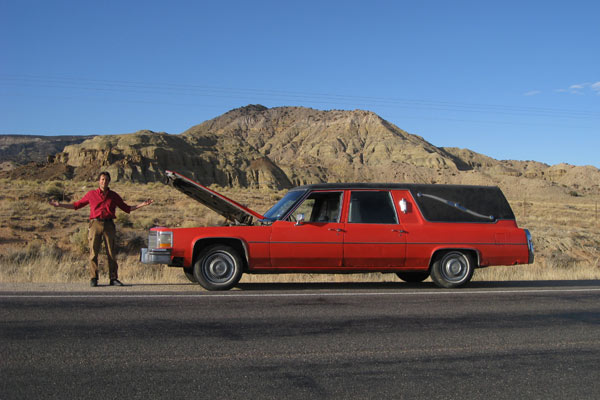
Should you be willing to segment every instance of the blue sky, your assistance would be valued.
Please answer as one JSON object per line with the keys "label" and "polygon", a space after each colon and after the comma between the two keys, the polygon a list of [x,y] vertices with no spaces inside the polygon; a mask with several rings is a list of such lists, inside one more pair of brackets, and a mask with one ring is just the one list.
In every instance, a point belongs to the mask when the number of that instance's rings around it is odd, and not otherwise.
{"label": "blue sky", "polygon": [[0,0],[0,134],[72,135],[129,133],[144,129],[175,134],[229,110],[251,104],[373,111],[402,129],[421,136],[435,145],[467,148],[497,159],[535,160],[550,164],[563,163],[600,166],[600,2],[596,1],[376,1],[200,1],[126,1]]}

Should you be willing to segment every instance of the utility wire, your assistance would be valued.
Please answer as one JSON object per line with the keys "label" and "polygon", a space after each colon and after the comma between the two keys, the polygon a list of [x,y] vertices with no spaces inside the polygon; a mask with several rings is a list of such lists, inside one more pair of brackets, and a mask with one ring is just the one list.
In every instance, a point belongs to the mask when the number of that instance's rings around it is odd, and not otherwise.
{"label": "utility wire", "polygon": [[153,83],[129,81],[115,81],[67,77],[53,77],[29,75],[18,75],[0,74],[0,85],[7,87],[17,87],[52,88],[87,91],[102,93],[120,93],[139,94],[157,96],[182,96],[238,99],[243,98],[272,102],[279,101],[341,105],[354,106],[359,105],[393,107],[400,107],[438,111],[481,113],[488,113],[506,115],[545,117],[554,117],[578,119],[600,119],[600,113],[586,110],[572,110],[532,107],[520,107],[503,105],[472,103],[462,103],[442,101],[381,97],[356,96],[325,93],[313,93],[263,89],[232,88],[173,83]]}

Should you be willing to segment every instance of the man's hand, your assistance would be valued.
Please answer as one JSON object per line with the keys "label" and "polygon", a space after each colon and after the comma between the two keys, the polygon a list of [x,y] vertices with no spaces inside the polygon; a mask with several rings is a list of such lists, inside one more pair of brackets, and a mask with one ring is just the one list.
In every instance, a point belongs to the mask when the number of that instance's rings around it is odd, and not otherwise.
{"label": "man's hand", "polygon": [[74,210],[75,208],[73,204],[69,203],[60,203],[56,200],[52,200],[48,203],[51,205],[55,207],[65,208],[66,209],[70,209]]}
{"label": "man's hand", "polygon": [[139,204],[132,209],[135,210],[136,210],[143,207],[153,203],[153,200],[151,199],[149,199]]}

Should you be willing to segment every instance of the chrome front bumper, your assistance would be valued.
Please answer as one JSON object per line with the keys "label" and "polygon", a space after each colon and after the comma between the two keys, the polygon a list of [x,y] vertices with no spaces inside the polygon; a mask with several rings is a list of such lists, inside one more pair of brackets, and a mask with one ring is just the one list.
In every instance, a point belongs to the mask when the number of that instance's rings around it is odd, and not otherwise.
{"label": "chrome front bumper", "polygon": [[154,249],[142,248],[140,252],[140,262],[147,264],[171,264],[171,249]]}

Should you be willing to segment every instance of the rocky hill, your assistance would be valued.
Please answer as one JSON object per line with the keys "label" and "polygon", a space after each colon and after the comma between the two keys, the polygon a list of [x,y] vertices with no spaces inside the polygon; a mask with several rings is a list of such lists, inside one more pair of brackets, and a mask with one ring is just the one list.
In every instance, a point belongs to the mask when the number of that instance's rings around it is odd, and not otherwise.
{"label": "rocky hill", "polygon": [[550,187],[558,185],[578,193],[599,192],[600,171],[593,167],[580,167],[563,164],[552,166],[532,161],[501,161],[464,149],[436,147],[421,137],[406,132],[369,111],[323,111],[299,107],[266,108],[257,104],[230,111],[176,135],[146,131],[129,134],[92,137],[80,142],[69,143],[46,163],[17,168],[1,174],[13,177],[36,177],[46,179],[78,178],[93,179],[99,170],[109,170],[115,180],[146,182],[161,180],[165,169],[175,170],[202,183],[233,187],[253,187],[281,189],[307,183],[343,181],[434,182],[480,184],[496,184],[518,188],[525,179],[530,186]]}
{"label": "rocky hill", "polygon": [[33,162],[38,163],[43,163],[47,162],[49,156],[59,153],[68,145],[81,143],[93,136],[45,136],[23,135],[0,135],[0,170],[8,170],[14,168],[15,165]]}

